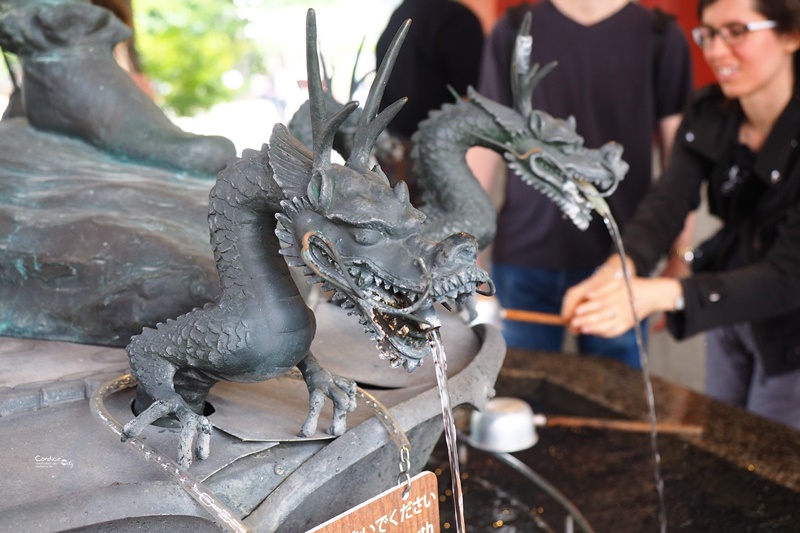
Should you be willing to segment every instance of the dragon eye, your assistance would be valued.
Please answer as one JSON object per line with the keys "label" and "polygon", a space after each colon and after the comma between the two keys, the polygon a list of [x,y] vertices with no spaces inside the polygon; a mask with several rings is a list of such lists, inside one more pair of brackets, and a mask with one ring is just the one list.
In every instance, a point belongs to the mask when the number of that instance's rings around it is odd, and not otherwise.
{"label": "dragon eye", "polygon": [[381,238],[383,234],[381,231],[369,228],[360,228],[355,231],[354,236],[355,241],[360,244],[365,245],[372,245],[378,242]]}
{"label": "dragon eye", "polygon": [[574,144],[570,143],[564,143],[559,145],[559,149],[565,154],[570,155],[574,154],[576,151],[576,147]]}

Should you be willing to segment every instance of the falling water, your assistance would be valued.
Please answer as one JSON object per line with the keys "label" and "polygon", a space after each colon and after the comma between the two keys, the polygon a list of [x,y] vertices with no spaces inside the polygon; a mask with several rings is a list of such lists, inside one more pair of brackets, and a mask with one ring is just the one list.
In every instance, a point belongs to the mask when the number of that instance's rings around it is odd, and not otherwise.
{"label": "falling water", "polygon": [[428,332],[428,338],[431,346],[433,358],[440,395],[444,424],[444,430],[448,452],[451,474],[453,499],[455,507],[456,532],[465,533],[464,509],[458,453],[456,441],[456,430],[451,405],[446,372],[447,368],[446,357],[438,328]]}
{"label": "falling water", "polygon": [[610,211],[604,210],[603,219],[615,244],[621,260],[623,273],[629,300],[634,319],[634,328],[637,346],[639,351],[646,394],[646,398],[651,428],[651,445],[654,457],[654,474],[659,503],[659,524],[661,533],[666,533],[667,529],[666,508],[664,494],[664,483],[661,470],[661,458],[657,444],[657,432],[655,406],[655,402],[649,367],[649,358],[645,348],[638,316],[635,308],[632,287],[632,282],[619,229]]}

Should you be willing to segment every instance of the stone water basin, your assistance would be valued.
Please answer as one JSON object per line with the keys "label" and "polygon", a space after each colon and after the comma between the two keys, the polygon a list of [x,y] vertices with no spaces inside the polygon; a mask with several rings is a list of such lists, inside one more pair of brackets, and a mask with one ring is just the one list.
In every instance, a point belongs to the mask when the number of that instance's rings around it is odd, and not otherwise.
{"label": "stone water basin", "polygon": [[[653,378],[658,422],[702,425],[703,433],[698,436],[660,434],[657,441],[662,463],[668,531],[704,532],[800,532],[800,433],[661,379]],[[530,449],[512,454],[556,488],[580,511],[596,532],[636,533],[659,532],[658,501],[654,478],[654,462],[649,433],[628,433],[601,429],[546,427],[538,429],[539,442]],[[600,358],[509,350],[496,385],[498,395],[526,399],[539,414],[636,420],[647,420],[642,375],[626,366]],[[462,465],[467,531],[514,533],[565,530],[566,511],[551,496],[493,455],[467,446]],[[434,450],[427,468],[440,473],[442,495],[449,489],[446,452],[441,441]],[[440,506],[443,523],[453,519],[452,500],[448,498]],[[469,417],[461,409],[461,430],[468,434]]]}
{"label": "stone water basin", "polygon": [[[0,531],[72,532],[139,531],[201,532],[221,530],[219,523],[168,474],[106,428],[90,413],[90,396],[105,383],[127,372],[127,359],[123,349],[69,343],[0,337],[0,478]],[[348,432],[334,439],[322,432],[330,423],[330,405],[323,412],[317,434],[308,439],[295,438],[307,410],[308,395],[303,381],[279,377],[260,384],[220,383],[213,388],[208,400],[216,410],[212,415],[211,457],[193,464],[189,471],[254,532],[302,533],[397,485],[400,454],[396,441],[364,402],[348,418]],[[411,475],[421,471],[443,429],[441,407],[432,360],[413,373],[388,368],[354,319],[341,309],[326,302],[315,303],[319,334],[313,347],[321,363],[334,372],[351,377],[390,411],[411,444]],[[451,404],[482,407],[493,393],[493,385],[506,351],[499,329],[483,325],[468,327],[457,315],[442,316],[442,335],[447,352]],[[141,435],[148,445],[174,460],[178,435],[173,430],[151,426]],[[121,424],[131,419],[132,388],[110,394],[103,404]]]}

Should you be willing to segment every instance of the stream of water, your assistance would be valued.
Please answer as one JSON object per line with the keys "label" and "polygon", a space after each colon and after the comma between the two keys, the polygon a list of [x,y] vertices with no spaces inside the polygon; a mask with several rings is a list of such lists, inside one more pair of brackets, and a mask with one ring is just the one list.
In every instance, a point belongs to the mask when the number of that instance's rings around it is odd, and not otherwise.
{"label": "stream of water", "polygon": [[639,351],[646,396],[650,427],[651,446],[654,458],[654,475],[659,507],[658,512],[660,529],[660,533],[667,533],[666,509],[664,493],[664,483],[661,468],[661,458],[657,443],[657,422],[655,410],[655,402],[649,365],[649,357],[644,345],[639,318],[635,309],[631,275],[626,260],[626,256],[619,229],[612,215],[608,212],[603,214],[603,219],[620,256],[628,297],[634,319],[634,328],[637,346]]}
{"label": "stream of water", "polygon": [[[661,459],[657,443],[657,420],[655,410],[655,401],[649,365],[649,358],[644,342],[638,315],[635,308],[632,287],[632,278],[626,262],[626,256],[619,229],[611,213],[606,211],[601,215],[620,256],[622,264],[622,271],[633,316],[636,341],[639,352],[650,424],[651,445],[654,459],[654,473],[655,485],[658,497],[658,514],[660,533],[667,533],[666,508],[664,494],[664,484],[661,468]],[[428,332],[428,339],[431,347],[442,408],[445,435],[451,474],[453,498],[455,509],[455,526],[458,533],[466,532],[464,516],[464,504],[455,427],[447,380],[447,362],[438,327]]]}
{"label": "stream of water", "polygon": [[457,532],[462,533],[466,531],[464,515],[464,507],[457,445],[456,440],[456,429],[450,399],[447,377],[447,366],[446,355],[441,341],[441,337],[437,327],[428,333],[428,337],[432,351],[432,355],[435,366],[437,382],[439,389],[444,425],[444,430],[448,453],[451,474],[453,499],[455,507],[455,523]]}

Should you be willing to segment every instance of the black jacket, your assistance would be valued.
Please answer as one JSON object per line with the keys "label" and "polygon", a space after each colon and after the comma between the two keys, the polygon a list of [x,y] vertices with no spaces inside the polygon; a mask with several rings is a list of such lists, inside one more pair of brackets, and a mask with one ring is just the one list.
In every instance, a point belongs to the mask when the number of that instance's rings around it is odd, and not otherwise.
{"label": "black jacket", "polygon": [[484,38],[480,21],[470,9],[461,3],[448,0],[404,0],[393,13],[376,46],[376,64],[380,64],[386,56],[391,40],[406,19],[413,19],[408,34],[399,52],[392,74],[387,81],[381,106],[381,110],[401,98],[407,97],[408,101],[387,127],[391,133],[409,138],[417,129],[419,123],[427,117],[429,112],[456,100],[449,87],[461,95],[466,95],[468,86],[477,86]]}
{"label": "black jacket", "polygon": [[667,171],[641,204],[625,231],[624,246],[640,274],[650,272],[680,232],[687,214],[700,205],[702,187],[707,186],[709,209],[723,224],[719,232],[703,244],[693,266],[695,275],[682,281],[686,310],[668,314],[668,327],[675,337],[680,339],[713,327],[745,321],[750,323],[767,375],[774,375],[800,368],[800,163],[798,159],[800,135],[800,97],[795,96],[778,119],[763,146],[752,161],[752,176],[733,187],[731,170],[739,127],[744,116],[738,103],[727,100],[716,85],[699,92],[684,117]]}

